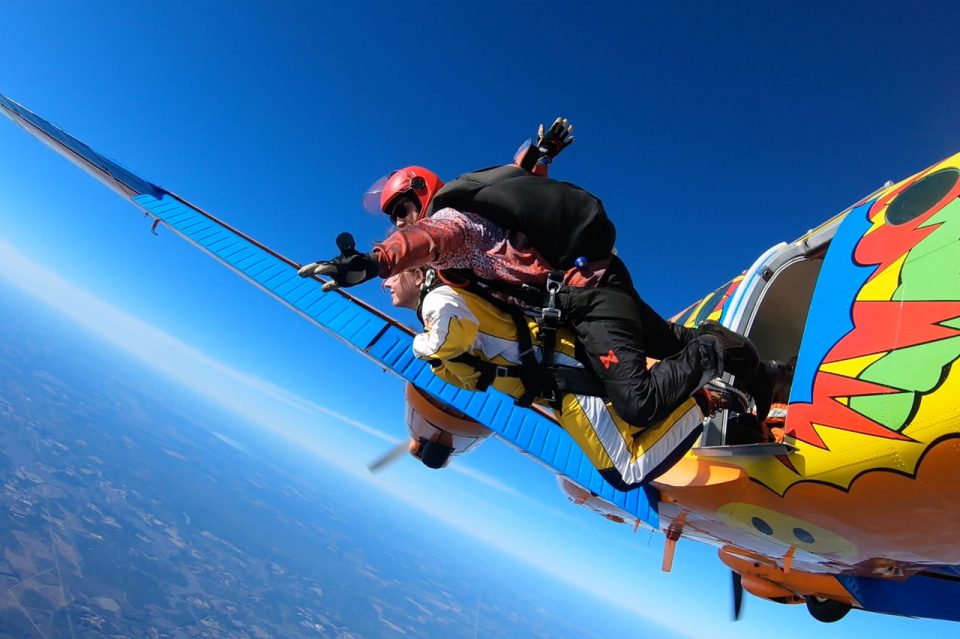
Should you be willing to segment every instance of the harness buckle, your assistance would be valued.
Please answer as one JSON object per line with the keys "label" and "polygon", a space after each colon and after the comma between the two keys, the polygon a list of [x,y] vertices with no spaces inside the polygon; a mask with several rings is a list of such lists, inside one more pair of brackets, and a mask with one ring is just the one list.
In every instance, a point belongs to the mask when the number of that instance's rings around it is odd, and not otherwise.
{"label": "harness buckle", "polygon": [[504,366],[496,366],[495,371],[495,377],[500,378],[504,378],[509,377],[509,370]]}
{"label": "harness buckle", "polygon": [[549,294],[555,295],[559,291],[562,286],[563,281],[561,276],[560,278],[555,277],[553,273],[547,275],[546,288]]}
{"label": "harness buckle", "polygon": [[551,307],[542,308],[541,317],[547,328],[554,328],[559,324],[562,317],[562,312],[559,308]]}
{"label": "harness buckle", "polygon": [[562,273],[550,273],[547,278],[546,284],[546,288],[548,295],[548,300],[541,312],[541,318],[545,325],[551,328],[557,326],[562,317],[562,311],[558,308],[556,297],[563,284],[562,277]]}

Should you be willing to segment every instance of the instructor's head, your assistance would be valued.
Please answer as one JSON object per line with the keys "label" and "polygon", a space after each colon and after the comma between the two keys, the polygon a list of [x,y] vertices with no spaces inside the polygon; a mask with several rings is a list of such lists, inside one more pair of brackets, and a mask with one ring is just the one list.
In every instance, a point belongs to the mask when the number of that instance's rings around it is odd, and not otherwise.
{"label": "instructor's head", "polygon": [[393,172],[379,179],[368,189],[363,198],[364,208],[371,212],[380,212],[389,216],[392,223],[399,227],[414,223],[422,218],[435,194],[444,184],[434,172],[419,166],[408,166]]}

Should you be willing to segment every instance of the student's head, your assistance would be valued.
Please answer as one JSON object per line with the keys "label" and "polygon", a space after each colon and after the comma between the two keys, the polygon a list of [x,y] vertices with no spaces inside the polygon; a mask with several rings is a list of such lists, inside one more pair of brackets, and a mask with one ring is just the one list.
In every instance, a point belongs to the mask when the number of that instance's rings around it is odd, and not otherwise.
{"label": "student's head", "polygon": [[389,216],[392,223],[399,227],[416,222],[422,218],[435,193],[443,186],[443,181],[433,172],[421,166],[408,166],[393,172],[378,180],[368,189],[364,196],[364,207],[371,212],[380,212]]}
{"label": "student's head", "polygon": [[424,281],[425,275],[423,269],[413,269],[388,277],[382,286],[390,292],[392,304],[397,307],[416,310],[418,305],[421,287]]}

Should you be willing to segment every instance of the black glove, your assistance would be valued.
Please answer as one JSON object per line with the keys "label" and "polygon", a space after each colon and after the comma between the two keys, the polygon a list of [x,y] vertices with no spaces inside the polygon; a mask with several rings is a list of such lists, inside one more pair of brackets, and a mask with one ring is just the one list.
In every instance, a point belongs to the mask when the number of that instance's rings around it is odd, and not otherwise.
{"label": "black glove", "polygon": [[708,335],[718,340],[723,350],[723,369],[736,377],[734,385],[751,396],[756,406],[757,417],[761,422],[766,419],[770,409],[774,385],[784,365],[771,361],[761,361],[759,353],[750,339],[725,327],[714,321],[704,321],[697,329],[698,335]]}
{"label": "black glove", "polygon": [[330,277],[331,281],[324,283],[322,287],[323,292],[328,292],[343,287],[351,287],[374,278],[378,275],[379,265],[373,253],[360,253],[356,251],[353,237],[348,233],[341,233],[337,238],[337,246],[341,250],[341,254],[331,260],[311,263],[300,268],[297,274],[301,277],[310,277],[316,275],[325,275]]}
{"label": "black glove", "polygon": [[701,323],[697,329],[697,334],[711,336],[719,341],[723,354],[723,370],[739,378],[754,376],[760,364],[760,356],[754,344],[746,337],[729,329],[714,321],[707,320]]}
{"label": "black glove", "polygon": [[572,135],[573,125],[569,124],[568,119],[558,117],[546,132],[542,124],[539,126],[536,146],[540,153],[551,161],[564,149],[568,146],[573,143],[574,139]]}

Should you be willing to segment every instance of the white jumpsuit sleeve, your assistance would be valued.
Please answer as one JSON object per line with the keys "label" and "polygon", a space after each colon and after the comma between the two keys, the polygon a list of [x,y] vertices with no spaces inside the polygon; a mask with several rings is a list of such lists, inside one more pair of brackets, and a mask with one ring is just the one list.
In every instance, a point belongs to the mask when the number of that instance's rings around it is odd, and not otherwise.
{"label": "white jumpsuit sleeve", "polygon": [[445,361],[471,350],[476,342],[479,330],[479,321],[462,297],[447,286],[441,286],[431,291],[425,296],[421,308],[421,313],[424,323],[424,332],[415,336],[413,344],[414,355],[422,359],[437,359]]}

